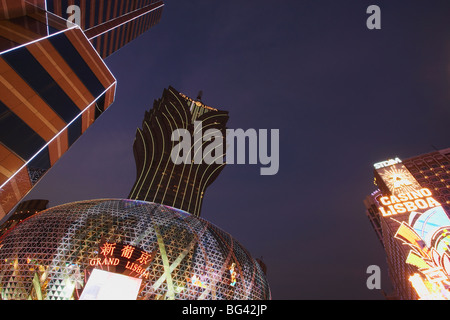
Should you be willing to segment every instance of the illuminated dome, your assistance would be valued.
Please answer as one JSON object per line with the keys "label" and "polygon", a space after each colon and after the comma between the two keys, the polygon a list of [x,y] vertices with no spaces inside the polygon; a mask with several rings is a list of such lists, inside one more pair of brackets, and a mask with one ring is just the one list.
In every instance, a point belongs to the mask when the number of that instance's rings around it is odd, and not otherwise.
{"label": "illuminated dome", "polygon": [[20,224],[0,238],[0,300],[19,299],[164,299],[271,299],[270,290],[263,269],[240,244],[228,234],[205,220],[176,209],[149,202],[124,200],[104,199],[70,203],[51,208],[35,215]]}

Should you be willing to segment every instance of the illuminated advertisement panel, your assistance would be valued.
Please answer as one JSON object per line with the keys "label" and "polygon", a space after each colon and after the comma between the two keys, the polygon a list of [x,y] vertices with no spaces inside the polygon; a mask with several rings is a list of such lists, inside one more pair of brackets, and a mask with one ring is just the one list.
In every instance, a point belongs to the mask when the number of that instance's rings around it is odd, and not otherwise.
{"label": "illuminated advertisement panel", "polygon": [[80,300],[136,300],[140,289],[142,279],[131,277],[120,274],[97,269],[94,269],[91,274],[87,283],[80,297]]}
{"label": "illuminated advertisement panel", "polygon": [[450,299],[450,258],[449,254],[450,244],[450,220],[441,205],[435,198],[431,190],[422,187],[398,158],[395,164],[384,166],[376,166],[375,178],[382,192],[377,198],[379,212],[384,219],[391,219],[399,225],[394,237],[404,245],[409,251],[405,262],[417,269],[417,273],[408,278],[420,299]]}
{"label": "illuminated advertisement panel", "polygon": [[398,195],[401,193],[406,193],[416,191],[422,188],[420,185],[406,167],[402,163],[399,163],[389,166],[376,169],[376,174],[377,182],[381,182],[385,190],[381,190],[391,193],[393,195]]}

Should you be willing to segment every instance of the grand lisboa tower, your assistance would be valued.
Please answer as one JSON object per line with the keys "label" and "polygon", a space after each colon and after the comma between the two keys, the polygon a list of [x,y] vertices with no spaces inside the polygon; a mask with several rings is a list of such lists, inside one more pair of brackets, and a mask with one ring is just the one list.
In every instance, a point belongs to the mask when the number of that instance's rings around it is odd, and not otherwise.
{"label": "grand lisboa tower", "polygon": [[48,209],[32,216],[4,234],[0,239],[0,300],[33,299],[38,300],[103,299],[131,299],[136,300],[165,299],[169,300],[220,299],[239,299],[266,300],[271,298],[268,282],[260,264],[230,235],[202,218],[168,206],[139,200],[102,199],[70,203]]}

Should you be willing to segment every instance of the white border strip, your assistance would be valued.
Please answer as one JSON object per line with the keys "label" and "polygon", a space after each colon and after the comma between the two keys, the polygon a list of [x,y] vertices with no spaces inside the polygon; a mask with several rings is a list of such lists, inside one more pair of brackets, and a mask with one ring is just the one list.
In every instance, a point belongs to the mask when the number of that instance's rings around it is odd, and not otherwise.
{"label": "white border strip", "polygon": [[[108,32],[112,30],[130,22],[154,11],[164,6],[164,3],[154,8],[153,9],[131,19],[126,21],[107,30],[89,39],[90,40],[91,40]],[[107,22],[101,24],[86,30],[84,31],[86,32],[92,29],[107,23]],[[108,22],[112,21],[114,20],[110,20]],[[129,13],[130,14],[133,12]],[[118,19],[117,17],[116,19]]]}
{"label": "white border strip", "polygon": [[8,52],[24,47],[29,45],[40,41],[51,37],[65,32],[72,29],[76,28],[76,26],[73,27],[59,31],[50,35],[45,36],[41,38],[36,39],[31,41],[6,50],[2,52],[0,52],[0,55],[2,55]]}

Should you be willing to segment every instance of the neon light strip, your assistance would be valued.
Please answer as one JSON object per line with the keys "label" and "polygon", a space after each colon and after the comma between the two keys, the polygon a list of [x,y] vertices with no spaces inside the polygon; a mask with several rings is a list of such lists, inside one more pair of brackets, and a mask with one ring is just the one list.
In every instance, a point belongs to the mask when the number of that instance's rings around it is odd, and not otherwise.
{"label": "neon light strip", "polygon": [[48,14],[50,14],[61,20],[68,22],[68,20],[66,20],[61,17],[56,15],[51,12],[47,11],[47,0],[45,0],[46,19],[47,27],[47,31],[48,35],[44,37],[28,42],[24,44],[19,45],[13,48],[8,49],[2,52],[0,52],[0,55],[22,47],[24,47],[33,43],[40,41],[67,31],[76,28],[78,28],[83,32],[79,26],[75,24],[71,23],[73,26],[69,28],[64,29],[52,34],[52,35],[49,34],[48,21]]}
{"label": "neon light strip", "polygon": [[72,29],[76,28],[75,26],[73,27],[59,31],[51,35],[46,36],[32,41],[28,42],[24,44],[19,45],[13,48],[8,49],[2,52],[0,52],[0,55],[4,54],[11,51],[24,47],[29,45],[40,41],[65,32]]}
{"label": "neon light strip", "polygon": [[[103,64],[103,65],[108,71],[113,78],[115,83],[117,84],[117,80],[114,75],[112,71],[110,69],[106,64],[103,59],[100,55],[96,49],[87,37],[81,27],[75,24],[73,24],[73,27],[66,29],[63,30],[64,32],[70,30],[75,29],[79,29],[89,45],[90,45],[93,50],[97,55],[97,56]],[[105,90],[105,91],[109,90],[110,87]],[[115,99],[115,94],[113,100],[114,101]],[[55,15],[56,17],[60,18],[60,17]],[[59,32],[55,34],[59,34],[61,32]],[[48,13],[50,13],[54,15],[54,14],[50,12]],[[104,94],[103,92],[100,96]],[[97,99],[93,101],[95,102],[98,98]],[[82,111],[82,112],[83,113],[85,110]],[[0,54],[1,56],[1,52]]]}
{"label": "neon light strip", "polygon": [[[137,199],[140,194],[145,181],[146,181],[151,168],[151,165],[153,162],[155,151],[155,143],[153,139],[153,135],[146,121],[144,123],[148,130],[152,141],[152,158],[150,162],[149,161],[149,166],[146,172],[146,174],[143,181],[142,182],[138,192],[135,195],[135,199]],[[144,170],[147,164],[147,162],[145,162],[143,169]],[[146,143],[145,139],[144,138],[143,143]],[[144,125],[142,130],[143,132],[144,130]],[[144,200],[147,201],[146,197]]]}
{"label": "neon light strip", "polygon": [[83,35],[91,47],[97,55],[99,59],[103,62],[103,64],[107,69],[113,78],[116,83],[117,83],[117,79],[115,77],[113,73],[106,64],[103,59],[98,52],[91,42],[87,37],[80,27],[76,25],[80,30]]}
{"label": "neon light strip", "polygon": [[33,41],[7,50],[3,52],[0,52],[0,55],[9,51],[11,51],[18,48],[23,47],[28,45],[50,37],[74,29],[79,29],[93,50],[97,55],[109,72],[113,78],[116,83],[117,83],[117,79],[115,77],[113,73],[106,64],[105,64],[103,59],[92,44],[85,34],[81,27],[62,18],[56,15],[51,12],[46,12],[53,15],[56,17],[72,24],[73,26],[69,28],[59,31],[53,34]]}
{"label": "neon light strip", "polygon": [[48,17],[48,13],[47,0],[45,0],[45,13],[46,19],[47,31],[47,35],[51,34],[50,33],[49,28]]}
{"label": "neon light strip", "polygon": [[[143,144],[144,150],[144,162],[141,171],[140,175],[131,193],[130,194],[130,198],[132,198],[136,189],[138,185],[141,180],[143,174],[145,170],[145,167],[147,163],[147,152],[145,140],[143,134],[142,134],[140,129],[138,127],[137,132],[140,136]],[[137,135],[136,133],[136,137],[138,137]]]}
{"label": "neon light strip", "polygon": [[[161,133],[162,138],[162,147],[163,153],[166,148],[166,145],[164,137],[164,132],[159,122],[157,117],[155,117],[155,119],[157,123]],[[153,184],[156,175],[153,175],[152,180],[149,186],[145,197],[146,201],[148,201],[147,198],[150,190]],[[158,172],[161,165],[161,164],[163,157],[161,157],[157,167],[156,172]],[[156,199],[157,194],[159,190],[159,186],[156,192],[153,197],[153,199]],[[150,170],[151,167],[150,166],[148,170]],[[147,123],[146,125],[148,126]],[[149,129],[150,131],[150,128]]]}
{"label": "neon light strip", "polygon": [[115,82],[114,82],[102,93],[95,99],[83,110],[72,120],[62,129],[48,142],[30,159],[19,169],[7,180],[0,186],[0,190],[1,189],[12,179],[17,175],[17,173],[24,169],[37,155],[41,152],[53,141],[65,130],[77,119],[88,109],[101,97],[117,83]]}
{"label": "neon light strip", "polygon": [[[161,5],[136,17],[132,19],[128,20],[105,31],[89,39],[90,40],[91,40],[108,32],[112,30],[139,18],[164,6],[164,4],[161,4]],[[101,25],[103,24],[101,24],[91,28],[84,31],[86,32]],[[128,14],[132,14],[132,11],[131,13]],[[108,21],[109,22],[112,20]],[[107,22],[103,23],[104,24]]]}
{"label": "neon light strip", "polygon": [[[184,117],[185,121],[183,119],[182,115],[178,112],[178,108],[176,108],[174,104],[170,102],[170,103],[180,116],[184,128],[188,128],[189,121],[189,117],[184,107],[181,107],[182,112],[183,111],[185,118]],[[184,172],[186,165],[187,164],[183,164],[183,168],[181,173],[180,178],[177,183],[177,188],[174,200],[173,202],[173,206],[175,206],[178,198],[178,192],[180,191],[182,183],[182,180],[184,176]],[[179,95],[178,95],[171,91],[169,91],[177,100],[180,103],[177,105],[182,106],[182,104],[183,104],[179,98]],[[189,155],[190,153],[191,152],[189,148]],[[177,154],[177,158],[178,160],[178,156]],[[174,180],[176,179],[175,177]]]}

